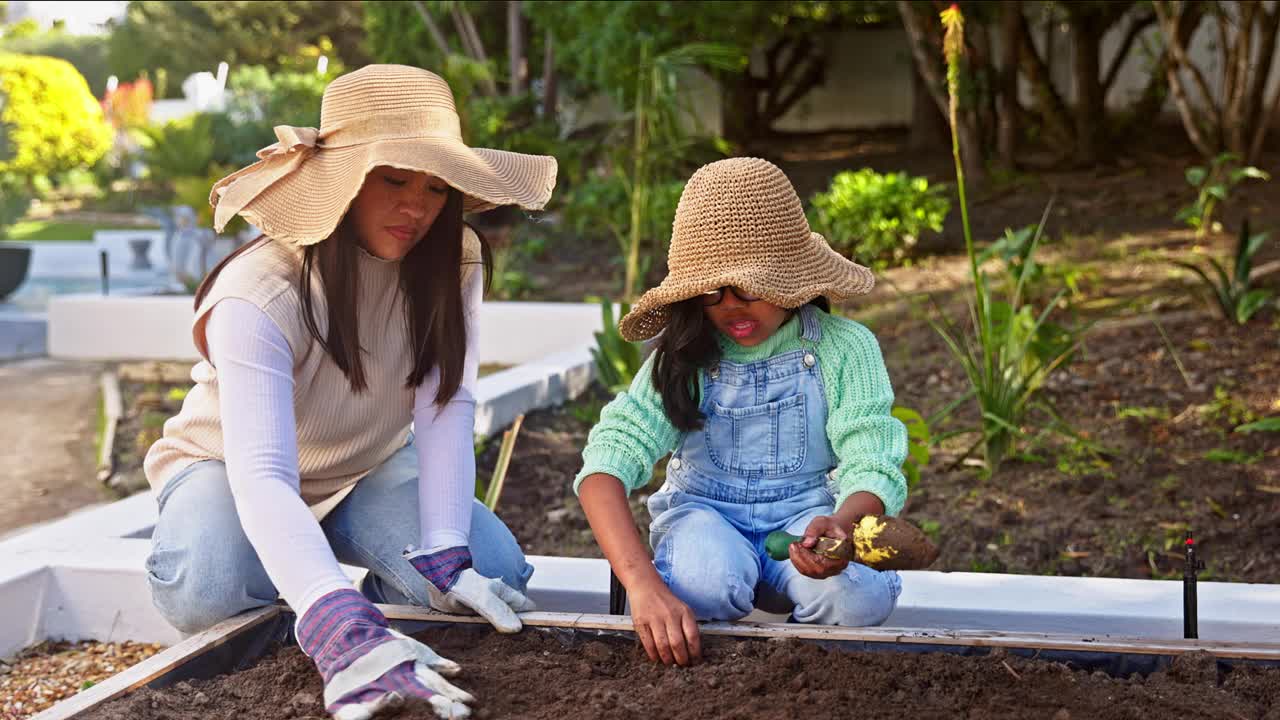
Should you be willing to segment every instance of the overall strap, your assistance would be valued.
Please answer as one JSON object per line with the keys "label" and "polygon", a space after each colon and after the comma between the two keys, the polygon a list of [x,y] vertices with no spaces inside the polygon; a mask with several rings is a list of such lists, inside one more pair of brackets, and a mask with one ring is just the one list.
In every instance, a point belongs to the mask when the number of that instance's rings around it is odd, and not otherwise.
{"label": "overall strap", "polygon": [[806,304],[798,309],[802,325],[802,338],[816,344],[821,341],[822,331],[818,309],[813,304]]}

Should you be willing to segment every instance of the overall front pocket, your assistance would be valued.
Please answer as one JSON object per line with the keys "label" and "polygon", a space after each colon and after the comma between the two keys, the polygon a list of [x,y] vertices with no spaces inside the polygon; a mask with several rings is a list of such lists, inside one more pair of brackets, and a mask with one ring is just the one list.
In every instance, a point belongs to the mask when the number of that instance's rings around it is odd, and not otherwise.
{"label": "overall front pocket", "polygon": [[806,457],[806,404],[804,395],[794,395],[774,402],[737,408],[726,407],[711,401],[704,433],[708,454],[715,465],[725,472],[771,475],[785,475],[799,470]]}

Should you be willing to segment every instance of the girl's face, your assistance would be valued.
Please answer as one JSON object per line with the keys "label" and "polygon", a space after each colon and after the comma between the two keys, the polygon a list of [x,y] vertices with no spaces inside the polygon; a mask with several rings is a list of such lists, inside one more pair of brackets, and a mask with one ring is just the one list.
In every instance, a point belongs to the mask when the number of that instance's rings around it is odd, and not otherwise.
{"label": "girl's face", "polygon": [[771,336],[789,317],[790,311],[761,299],[742,299],[753,297],[738,288],[722,288],[718,293],[703,295],[704,313],[717,329],[740,345],[746,347],[756,346]]}
{"label": "girl's face", "polygon": [[369,172],[361,189],[350,208],[351,219],[361,246],[376,257],[389,260],[400,260],[424,237],[444,205],[450,188],[443,180],[429,174],[380,165]]}

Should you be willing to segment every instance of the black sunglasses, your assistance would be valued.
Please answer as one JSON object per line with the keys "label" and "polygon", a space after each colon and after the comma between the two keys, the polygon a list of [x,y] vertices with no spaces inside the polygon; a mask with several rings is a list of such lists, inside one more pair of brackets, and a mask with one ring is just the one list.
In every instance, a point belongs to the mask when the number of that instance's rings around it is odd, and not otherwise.
{"label": "black sunglasses", "polygon": [[757,296],[751,295],[735,286],[730,286],[702,293],[703,307],[709,307],[719,304],[723,299],[726,288],[739,300],[745,303],[749,303],[761,300],[762,298]]}

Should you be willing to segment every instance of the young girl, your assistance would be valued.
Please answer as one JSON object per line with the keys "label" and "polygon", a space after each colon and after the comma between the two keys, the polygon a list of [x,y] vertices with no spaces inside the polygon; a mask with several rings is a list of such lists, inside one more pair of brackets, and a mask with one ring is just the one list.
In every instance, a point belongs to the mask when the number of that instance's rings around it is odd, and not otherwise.
{"label": "young girl", "polygon": [[[905,502],[906,484],[900,468],[906,454],[906,428],[890,414],[894,396],[875,336],[860,324],[829,314],[828,302],[867,293],[874,283],[870,271],[841,257],[810,230],[797,195],[783,172],[763,159],[737,158],[712,163],[694,173],[682,195],[674,222],[667,279],[644,295],[620,324],[621,335],[634,342],[658,336],[655,349],[628,389],[607,405],[589,437],[575,487],[600,546],[629,595],[635,629],[650,658],[683,665],[699,659],[699,634],[695,620],[738,620],[753,611],[758,585],[788,597],[798,622],[862,626],[882,623],[894,608],[901,587],[898,573],[827,559],[809,550],[820,536],[847,537],[855,521],[867,514],[897,514]],[[632,520],[625,495],[647,484],[654,463],[670,451],[666,484],[650,498],[652,563]],[[781,528],[806,539],[792,546],[790,561],[772,561],[763,549],[766,535]]]}
{"label": "young girl", "polygon": [[[214,268],[197,291],[193,338],[204,360],[191,371],[196,384],[147,455],[144,470],[158,497],[159,515],[147,568],[154,604],[180,630],[195,632],[242,611],[285,599],[298,615],[297,640],[325,679],[325,708],[338,718],[366,718],[393,702],[410,698],[428,702],[440,717],[466,717],[471,697],[442,679],[459,667],[391,629],[373,602],[409,603],[450,612],[478,612],[503,632],[521,628],[516,613],[533,608],[523,593],[532,570],[505,524],[474,500],[473,421],[478,360],[476,320],[483,289],[485,245],[463,221],[463,211],[510,204],[539,209],[555,183],[556,160],[466,146],[449,86],[438,76],[420,68],[373,64],[332,81],[323,95],[320,128],[275,127],[279,142],[259,152],[260,161],[216,183],[211,196],[218,230],[239,213],[266,234]],[[358,592],[338,565],[340,561],[370,570]]]}

